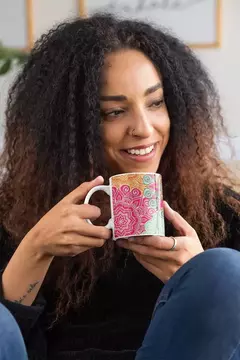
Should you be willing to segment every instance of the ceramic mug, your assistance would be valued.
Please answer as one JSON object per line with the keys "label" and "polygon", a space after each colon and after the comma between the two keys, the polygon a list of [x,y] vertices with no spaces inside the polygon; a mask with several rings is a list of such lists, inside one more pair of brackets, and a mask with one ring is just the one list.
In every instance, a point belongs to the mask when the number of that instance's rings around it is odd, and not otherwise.
{"label": "ceramic mug", "polygon": [[[102,185],[92,188],[87,195],[84,202],[85,204],[89,203],[91,196],[97,191],[103,191],[110,196],[111,212],[111,218],[106,226],[107,228],[112,229],[114,241],[120,238],[126,238],[139,236],[156,235],[164,236],[165,234],[162,187],[162,179],[160,174],[152,173],[127,173],[112,176],[109,181],[110,185]],[[90,220],[87,221],[92,224]]]}

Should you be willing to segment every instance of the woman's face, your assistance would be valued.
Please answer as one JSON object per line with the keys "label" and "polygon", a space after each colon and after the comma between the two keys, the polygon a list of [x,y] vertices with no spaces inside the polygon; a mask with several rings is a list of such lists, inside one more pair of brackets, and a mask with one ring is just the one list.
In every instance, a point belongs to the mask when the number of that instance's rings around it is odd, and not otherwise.
{"label": "woman's face", "polygon": [[101,92],[100,96],[102,119],[102,128],[106,159],[112,173],[139,172],[156,172],[159,166],[160,160],[169,139],[170,122],[163,96],[163,91],[161,79],[156,69],[149,59],[141,52],[134,50],[123,50],[107,56],[104,67]]}

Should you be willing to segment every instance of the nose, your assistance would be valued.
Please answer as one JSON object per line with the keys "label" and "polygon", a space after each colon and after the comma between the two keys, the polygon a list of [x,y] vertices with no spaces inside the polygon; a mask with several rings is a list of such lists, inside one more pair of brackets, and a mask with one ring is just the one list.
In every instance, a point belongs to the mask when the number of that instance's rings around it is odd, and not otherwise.
{"label": "nose", "polygon": [[131,126],[129,133],[131,135],[135,134],[133,135],[136,137],[146,138],[150,137],[153,131],[153,125],[152,125],[150,120],[143,111],[134,115],[134,121],[132,121]]}

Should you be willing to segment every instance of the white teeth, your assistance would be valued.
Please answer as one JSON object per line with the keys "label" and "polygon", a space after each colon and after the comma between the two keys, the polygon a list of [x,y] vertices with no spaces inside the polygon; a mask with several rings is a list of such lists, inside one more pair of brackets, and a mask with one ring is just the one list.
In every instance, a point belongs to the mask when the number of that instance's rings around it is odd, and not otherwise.
{"label": "white teeth", "polygon": [[152,145],[148,147],[143,149],[135,149],[127,150],[128,153],[134,155],[138,155],[140,156],[148,154],[153,151],[154,147],[154,145]]}

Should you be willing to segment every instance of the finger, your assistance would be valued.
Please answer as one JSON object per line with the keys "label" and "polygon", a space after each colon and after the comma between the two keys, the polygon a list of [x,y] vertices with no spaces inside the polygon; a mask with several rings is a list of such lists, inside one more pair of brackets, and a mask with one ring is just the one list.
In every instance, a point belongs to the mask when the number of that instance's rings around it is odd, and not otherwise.
{"label": "finger", "polygon": [[74,257],[80,254],[89,250],[90,250],[90,247],[86,247],[82,246],[72,245],[72,246],[67,248],[66,253],[67,251],[68,256]]}
{"label": "finger", "polygon": [[[153,247],[159,250],[171,250],[174,244],[174,240],[170,237],[156,236],[145,236],[143,237],[138,237],[132,238],[134,239],[129,242],[133,243],[146,246]],[[175,249],[174,248],[175,251],[179,250],[185,246],[183,246],[184,238],[185,237],[174,237],[177,241],[177,245]]]}
{"label": "finger", "polygon": [[69,203],[73,203],[77,204],[78,203],[85,198],[88,192],[95,186],[103,184],[104,180],[102,176],[99,176],[93,180],[92,181],[83,183],[69,194],[62,200]]}
{"label": "finger", "polygon": [[87,223],[86,221],[81,219],[80,221],[78,217],[76,217],[64,227],[63,233],[65,234],[70,233],[75,233],[79,236],[85,236],[90,237],[99,238],[107,240],[110,239],[112,235],[111,230],[103,226],[98,226]]}
{"label": "finger", "polygon": [[81,236],[81,239],[76,239],[76,241],[75,245],[85,246],[88,247],[92,248],[101,247],[105,244],[106,240],[104,239],[92,237],[86,236]]}
{"label": "finger", "polygon": [[143,256],[149,256],[164,260],[174,260],[176,256],[176,252],[156,249],[155,247],[151,247],[130,242],[126,240],[117,240],[117,245],[121,247],[126,249]]}
{"label": "finger", "polygon": [[105,244],[106,240],[104,239],[94,237],[79,235],[73,232],[71,233],[67,233],[64,238],[62,244],[66,246],[70,246],[87,247],[92,248],[101,247]]}
{"label": "finger", "polygon": [[99,207],[93,205],[87,204],[83,204],[81,205],[73,205],[73,209],[76,210],[76,214],[82,219],[86,219],[95,220],[101,216],[101,211]]}
{"label": "finger", "polygon": [[166,270],[172,274],[176,272],[178,270],[179,266],[176,262],[170,262],[162,259],[154,258],[156,257],[147,256],[142,257],[142,258],[145,262],[157,267],[157,268],[161,268],[165,273],[166,271]]}
{"label": "finger", "polygon": [[140,255],[140,260],[139,260],[145,268],[152,269],[148,271],[150,271],[156,275],[160,280],[164,282],[164,283],[170,279],[175,272],[179,269],[178,265],[174,263],[170,263],[163,260],[162,261],[158,259],[146,256],[142,257]]}
{"label": "finger", "polygon": [[143,257],[135,253],[134,254],[134,255],[138,262],[147,270],[153,274],[163,282],[165,283],[168,279],[164,273],[164,271],[160,268],[159,267],[159,263],[158,266],[155,266],[155,265],[151,263],[146,261]]}
{"label": "finger", "polygon": [[165,216],[172,224],[176,230],[178,230],[181,235],[189,236],[193,236],[195,233],[195,231],[181,215],[172,209],[166,201],[163,202],[164,208],[164,212]]}
{"label": "finger", "polygon": [[90,249],[90,247],[88,247],[72,245],[67,246],[63,244],[61,244],[60,246],[59,244],[56,254],[58,256],[69,256],[73,257]]}

